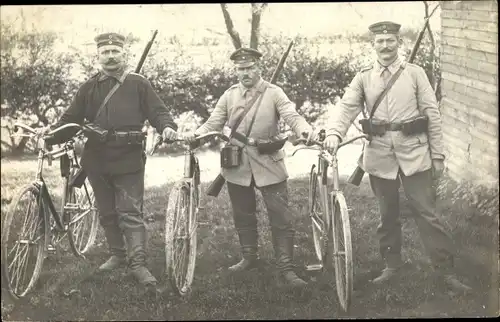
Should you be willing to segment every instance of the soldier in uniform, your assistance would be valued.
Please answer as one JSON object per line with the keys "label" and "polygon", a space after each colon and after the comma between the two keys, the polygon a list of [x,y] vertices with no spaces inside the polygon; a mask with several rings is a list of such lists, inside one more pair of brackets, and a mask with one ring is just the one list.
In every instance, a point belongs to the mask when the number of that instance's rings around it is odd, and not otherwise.
{"label": "soldier in uniform", "polygon": [[[372,33],[372,43],[378,58],[376,62],[360,71],[354,78],[339,104],[330,116],[325,144],[328,149],[335,151],[351,124],[362,110],[365,103],[369,112],[391,77],[403,65],[404,69],[375,111],[373,118],[373,126],[377,129],[378,135],[373,135],[371,141],[365,146],[363,159],[359,166],[368,173],[372,191],[378,200],[381,219],[377,232],[381,254],[386,266],[381,275],[374,279],[373,283],[383,283],[396,275],[402,265],[401,251],[402,231],[400,219],[399,188],[401,183],[410,202],[425,247],[430,256],[434,266],[450,287],[460,290],[470,289],[458,280],[453,272],[453,263],[454,257],[451,238],[439,220],[436,211],[436,193],[433,179],[439,177],[444,169],[444,159],[441,120],[440,113],[434,92],[423,69],[417,65],[405,62],[397,55],[402,41],[399,35],[400,24],[384,21],[370,25],[369,29]],[[422,120],[422,116],[426,116],[428,121],[421,129],[410,135],[403,132],[403,124],[417,126],[417,119]]]}
{"label": "soldier in uniform", "polygon": [[[142,143],[146,136],[141,130],[146,119],[160,133],[167,139],[175,139],[177,128],[168,109],[153,89],[149,81],[141,75],[126,71],[125,53],[123,48],[126,37],[115,33],[107,33],[96,36],[99,63],[102,69],[80,87],[70,106],[53,127],[57,127],[67,123],[75,123],[82,124],[87,121],[108,132],[104,141],[89,136],[84,148],[81,164],[87,175],[93,189],[102,225],[111,255],[109,259],[99,267],[99,271],[108,272],[127,265],[127,244],[128,248],[128,268],[130,273],[141,285],[156,285],[156,279],[145,266],[146,258],[146,230],[142,213],[144,186],[145,155]],[[51,138],[47,143],[56,144],[69,139],[75,134],[76,130],[69,129]],[[118,81],[121,85],[110,98],[99,114],[98,111],[105,98]]]}
{"label": "soldier in uniform", "polygon": [[278,134],[278,117],[282,118],[298,136],[306,134],[312,139],[313,130],[303,117],[298,114],[293,105],[281,88],[262,79],[259,64],[261,52],[250,48],[239,48],[230,57],[235,65],[239,83],[232,86],[224,92],[208,120],[193,133],[190,139],[208,132],[222,130],[225,123],[231,128],[244,110],[243,106],[256,95],[262,95],[253,126],[246,137],[248,129],[259,102],[255,103],[237,128],[236,139],[231,139],[231,143],[240,147],[242,152],[240,165],[234,168],[222,168],[222,174],[227,182],[227,187],[233,211],[233,217],[241,248],[242,260],[228,269],[232,272],[249,270],[257,267],[258,259],[258,238],[256,212],[255,188],[261,191],[265,203],[270,224],[277,266],[285,284],[298,287],[306,285],[305,281],[298,277],[294,271],[293,256],[295,231],[292,226],[291,212],[288,207],[287,172],[284,162],[285,153],[281,148],[269,154],[260,154],[255,144],[258,140],[266,140]]}

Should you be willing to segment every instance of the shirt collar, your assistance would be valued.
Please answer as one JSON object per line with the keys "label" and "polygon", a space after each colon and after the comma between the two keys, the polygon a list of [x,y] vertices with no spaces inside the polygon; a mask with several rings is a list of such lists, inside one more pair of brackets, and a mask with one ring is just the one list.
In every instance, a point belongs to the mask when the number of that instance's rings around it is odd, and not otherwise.
{"label": "shirt collar", "polygon": [[100,72],[98,79],[99,82],[105,80],[109,78],[113,78],[122,83],[120,79],[125,71],[125,69],[123,68],[116,72],[109,72],[102,70]]}
{"label": "shirt collar", "polygon": [[[395,61],[388,66],[387,67],[388,70],[393,74],[398,70],[402,62],[400,57],[398,56]],[[381,64],[377,61],[375,63],[375,67],[378,74],[382,74],[382,73],[386,67]]]}
{"label": "shirt collar", "polygon": [[247,88],[243,85],[242,85],[240,81],[239,85],[241,96],[244,96],[247,91],[248,91],[251,93],[255,92],[261,85],[263,81],[262,76],[257,83],[253,86],[251,88]]}

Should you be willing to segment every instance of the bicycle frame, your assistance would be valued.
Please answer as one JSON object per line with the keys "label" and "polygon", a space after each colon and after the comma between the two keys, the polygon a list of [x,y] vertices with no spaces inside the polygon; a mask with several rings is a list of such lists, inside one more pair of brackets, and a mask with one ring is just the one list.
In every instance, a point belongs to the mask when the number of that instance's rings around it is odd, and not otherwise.
{"label": "bicycle frame", "polygon": [[188,143],[185,138],[180,137],[174,140],[169,140],[164,142],[161,136],[157,138],[157,142],[155,143],[151,152],[150,151],[151,156],[159,146],[163,143],[184,142],[188,147],[187,151],[184,154],[184,166],[182,182],[188,186],[190,199],[189,206],[188,227],[190,227],[190,231],[188,233],[190,237],[196,232],[198,225],[198,220],[194,220],[195,211],[199,211],[199,206],[193,204],[194,195],[197,190],[200,183],[200,179],[199,162],[194,151],[200,146],[200,142],[204,139],[212,137],[218,137],[225,141],[229,141],[229,138],[220,132],[213,131],[197,137],[195,143]]}
{"label": "bicycle frame", "polygon": [[[56,224],[56,231],[65,232],[71,223],[76,222],[88,213],[83,213],[67,222],[64,221],[65,210],[71,210],[72,208],[66,209],[64,204],[61,213],[57,211],[47,185],[43,177],[43,170],[44,160],[47,159],[50,167],[53,160],[67,156],[70,162],[70,168],[80,168],[74,149],[74,140],[69,140],[59,149],[50,151],[44,140],[43,148],[38,149],[37,164],[37,170],[33,184],[40,190],[39,201],[38,201],[40,205],[46,205],[45,209],[48,209]],[[30,127],[21,123],[17,123],[13,126],[23,129],[31,134],[18,136],[31,138],[37,135],[36,131]],[[60,200],[67,200],[69,187],[69,173],[64,181],[63,194]],[[81,128],[81,126],[73,123],[68,123],[52,131],[48,134],[52,134],[69,127],[77,127]],[[89,197],[88,189],[85,187],[86,196]]]}
{"label": "bicycle frame", "polygon": [[[330,206],[335,204],[335,202],[337,195],[340,191],[340,182],[338,170],[338,164],[337,153],[332,154],[325,149],[322,142],[316,141],[309,142],[313,147],[306,146],[297,149],[292,153],[292,157],[298,151],[303,149],[318,150],[317,172],[319,192],[321,201],[321,206],[323,209],[323,218],[319,218],[315,215],[310,215],[312,222],[321,233],[323,237],[324,242],[328,243],[328,233],[331,229],[333,224],[330,219]],[[366,135],[361,135],[340,143],[338,149],[359,139],[366,138]],[[328,168],[331,168],[331,179],[332,185],[330,189],[328,179],[329,177]],[[306,143],[307,139],[298,139],[294,144]],[[309,209],[309,215],[313,212]]]}

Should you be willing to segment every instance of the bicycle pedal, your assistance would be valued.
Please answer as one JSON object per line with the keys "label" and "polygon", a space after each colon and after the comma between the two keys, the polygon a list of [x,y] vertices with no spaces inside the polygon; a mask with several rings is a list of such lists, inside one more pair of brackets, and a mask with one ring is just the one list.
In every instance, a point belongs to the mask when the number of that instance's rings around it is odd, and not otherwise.
{"label": "bicycle pedal", "polygon": [[47,248],[47,252],[50,254],[56,254],[56,248],[52,245],[48,245]]}
{"label": "bicycle pedal", "polygon": [[310,272],[321,271],[323,269],[323,265],[321,264],[310,264],[312,265],[307,265],[306,267],[306,271]]}

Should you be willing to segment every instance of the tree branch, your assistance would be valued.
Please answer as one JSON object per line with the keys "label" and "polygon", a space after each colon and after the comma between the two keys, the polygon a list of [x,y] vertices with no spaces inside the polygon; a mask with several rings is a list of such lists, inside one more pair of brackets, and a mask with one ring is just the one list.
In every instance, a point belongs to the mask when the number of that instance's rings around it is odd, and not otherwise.
{"label": "tree branch", "polygon": [[264,9],[267,5],[267,3],[257,4],[259,3],[253,3],[252,1],[251,6],[252,15],[251,26],[250,48],[257,49],[258,49],[258,43],[260,36],[260,26],[261,16]]}
{"label": "tree branch", "polygon": [[242,48],[241,47],[241,40],[239,34],[234,27],[231,17],[227,9],[227,4],[225,3],[221,3],[221,8],[223,15],[228,34],[230,35],[232,41],[235,48],[236,49]]}

